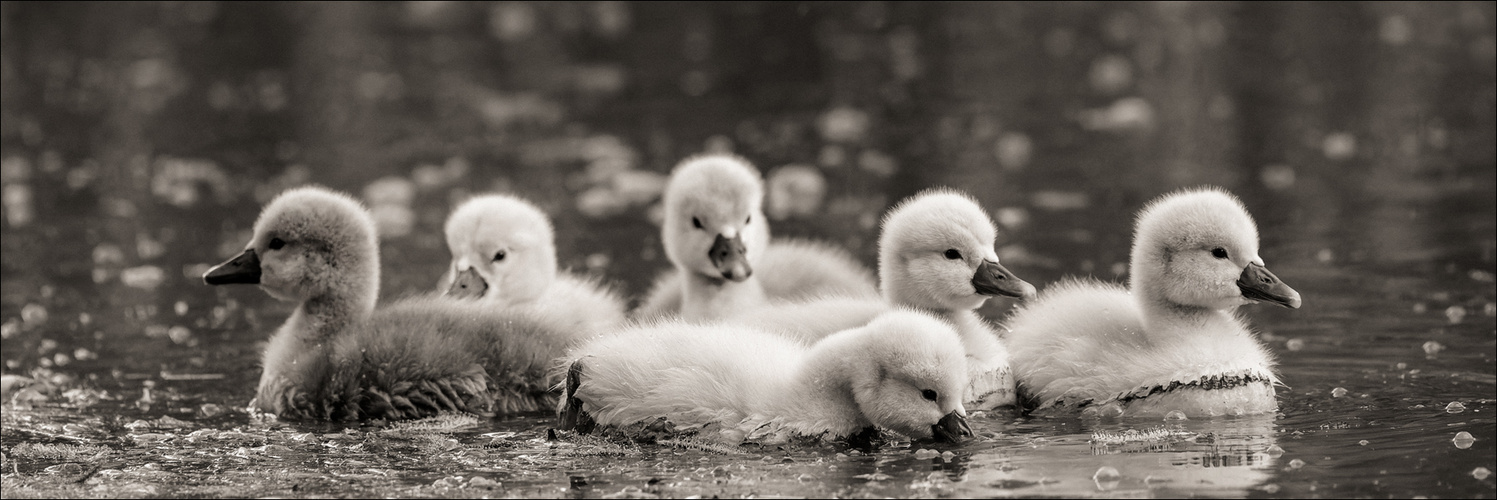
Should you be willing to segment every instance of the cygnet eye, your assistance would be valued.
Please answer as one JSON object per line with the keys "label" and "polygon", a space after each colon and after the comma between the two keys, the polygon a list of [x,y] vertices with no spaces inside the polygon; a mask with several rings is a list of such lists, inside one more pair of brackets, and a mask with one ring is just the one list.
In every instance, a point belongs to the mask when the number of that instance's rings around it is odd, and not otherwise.
{"label": "cygnet eye", "polygon": [[698,229],[704,229],[704,227],[700,221],[697,217],[693,217],[692,220],[694,227]]}
{"label": "cygnet eye", "polygon": [[268,243],[268,248],[272,250],[278,250],[284,247],[285,243],[284,241],[278,238],[274,238]]}
{"label": "cygnet eye", "polygon": [[933,390],[927,389],[922,391],[922,396],[927,400],[934,402],[938,400],[938,393]]}
{"label": "cygnet eye", "polygon": [[507,256],[507,252],[503,250],[498,250],[500,251],[496,252],[492,260],[496,262],[502,261]]}
{"label": "cygnet eye", "polygon": [[1224,248],[1218,247],[1212,250],[1211,252],[1214,257],[1220,259],[1224,259],[1228,258],[1228,252]]}
{"label": "cygnet eye", "polygon": [[962,257],[961,253],[955,249],[949,249],[944,252],[944,256],[948,259],[954,260],[961,259]]}

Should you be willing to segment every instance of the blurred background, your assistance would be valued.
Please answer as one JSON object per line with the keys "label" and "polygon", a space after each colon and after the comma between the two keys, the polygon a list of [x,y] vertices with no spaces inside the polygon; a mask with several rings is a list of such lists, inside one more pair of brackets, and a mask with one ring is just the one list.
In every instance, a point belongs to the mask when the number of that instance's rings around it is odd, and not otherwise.
{"label": "blurred background", "polygon": [[[1262,226],[1265,257],[1283,279],[1312,293],[1360,286],[1326,271],[1492,285],[1494,262],[1494,91],[1494,5],[1490,2],[1398,3],[888,3],[365,2],[361,3],[150,2],[114,3],[4,2],[0,57],[3,178],[3,301],[6,369],[15,370],[97,358],[100,348],[150,366],[230,359],[252,371],[253,346],[288,310],[256,291],[207,288],[198,278],[207,267],[241,251],[260,205],[286,187],[315,182],[361,196],[381,222],[386,299],[432,289],[448,261],[440,226],[452,206],[476,191],[514,192],[537,202],[556,220],[561,266],[601,277],[634,299],[667,264],[658,240],[659,194],[671,167],[688,155],[710,151],[743,154],[766,174],[775,235],[819,238],[844,246],[873,267],[879,216],[895,201],[931,186],[957,186],[981,200],[1001,226],[1000,255],[1015,272],[1040,286],[1068,274],[1125,280],[1132,214],[1149,199],[1178,187],[1213,184],[1241,195]],[[123,356],[164,346],[185,349],[183,360]],[[1471,313],[1492,315],[1489,292],[1469,303]],[[996,319],[1013,303],[995,299],[986,312]],[[202,340],[247,349],[194,350]]]}

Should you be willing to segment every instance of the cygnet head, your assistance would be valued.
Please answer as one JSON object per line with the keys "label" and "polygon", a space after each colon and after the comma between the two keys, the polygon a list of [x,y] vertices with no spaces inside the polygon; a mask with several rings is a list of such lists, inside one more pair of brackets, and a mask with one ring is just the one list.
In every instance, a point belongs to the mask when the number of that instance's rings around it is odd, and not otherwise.
{"label": "cygnet head", "polygon": [[1181,190],[1164,196],[1145,207],[1138,216],[1130,262],[1131,286],[1134,293],[1156,303],[1221,310],[1257,301],[1265,301],[1296,309],[1301,305],[1300,295],[1269,272],[1259,254],[1259,243],[1256,225],[1241,202],[1233,195],[1216,188]]}
{"label": "cygnet head", "polygon": [[534,205],[518,198],[502,195],[484,195],[467,200],[449,216],[444,228],[448,247],[452,254],[451,279],[447,293],[451,296],[463,298],[480,297],[484,300],[513,304],[536,300],[555,279],[557,267],[553,229],[546,214]]}
{"label": "cygnet head", "polygon": [[703,155],[686,159],[675,169],[665,189],[662,239],[668,257],[679,267],[714,280],[743,281],[752,275],[753,266],[768,244],[769,234],[761,209],[763,197],[763,185],[758,171],[742,158],[730,155]]}
{"label": "cygnet head", "polygon": [[847,340],[857,339],[854,350],[845,353],[845,365],[852,369],[851,385],[856,403],[866,418],[874,424],[920,439],[932,438],[954,442],[971,435],[962,401],[967,379],[965,352],[959,338],[951,325],[927,314],[908,310],[893,310],[876,318],[864,327],[839,334]]}
{"label": "cygnet head", "polygon": [[889,211],[884,220],[880,243],[879,273],[882,291],[891,303],[940,310],[970,310],[978,308],[989,296],[1030,297],[1035,294],[1035,288],[1000,265],[994,249],[996,227],[977,202],[963,193],[948,188],[925,191],[905,200]]}
{"label": "cygnet head", "polygon": [[204,276],[206,284],[257,284],[270,295],[280,300],[295,301],[328,298],[352,301],[372,309],[377,295],[379,272],[377,235],[372,217],[360,203],[349,196],[319,187],[300,187],[283,192],[266,206],[255,223],[253,237],[242,254],[209,270]]}

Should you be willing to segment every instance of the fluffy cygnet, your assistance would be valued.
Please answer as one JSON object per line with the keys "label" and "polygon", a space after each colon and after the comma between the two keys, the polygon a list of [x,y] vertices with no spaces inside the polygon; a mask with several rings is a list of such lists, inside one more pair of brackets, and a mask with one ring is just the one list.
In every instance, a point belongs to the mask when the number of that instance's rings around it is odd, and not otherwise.
{"label": "fluffy cygnet", "polygon": [[767,220],[761,211],[763,184],[758,171],[740,157],[726,155],[706,155],[689,158],[676,168],[665,189],[662,240],[667,256],[676,268],[660,277],[634,316],[645,319],[677,314],[688,320],[716,319],[775,300],[831,295],[876,296],[872,275],[845,251],[822,244],[797,240],[771,243]]}
{"label": "fluffy cygnet", "polygon": [[966,380],[963,354],[951,326],[938,319],[915,311],[891,311],[862,327],[840,332],[809,346],[781,335],[724,323],[691,323],[675,320],[634,327],[581,344],[566,356],[568,372],[561,408],[562,428],[588,432],[597,425],[621,428],[665,420],[671,431],[734,445],[742,443],[777,444],[797,435],[834,440],[861,434],[871,427],[891,430],[913,438],[955,441],[971,435],[960,396]]}
{"label": "fluffy cygnet", "polygon": [[880,243],[880,274],[883,299],[832,297],[797,303],[776,304],[752,309],[731,317],[731,321],[776,331],[811,342],[833,332],[863,324],[891,307],[910,307],[931,312],[956,325],[964,347],[971,381],[963,398],[969,408],[984,410],[1015,403],[1015,392],[1006,349],[990,325],[974,311],[992,296],[1033,297],[1035,288],[1000,265],[995,252],[996,227],[977,202],[961,192],[948,189],[932,189],[909,198],[890,210],[885,218]]}
{"label": "fluffy cygnet", "polygon": [[203,277],[207,285],[254,284],[276,299],[299,303],[293,314],[272,335],[263,357],[263,372],[252,407],[288,419],[340,420],[421,418],[445,411],[462,411],[486,415],[536,410],[548,399],[547,365],[573,338],[574,332],[527,313],[503,313],[464,302],[419,296],[375,309],[379,278],[378,244],[373,219],[364,207],[348,196],[312,186],[287,190],[268,204],[255,222],[253,237],[242,254],[209,270]]}
{"label": "fluffy cygnet", "polygon": [[449,217],[445,225],[447,244],[453,258],[441,287],[448,296],[456,298],[474,298],[491,307],[527,309],[541,316],[551,318],[585,332],[594,332],[621,322],[624,318],[623,301],[610,290],[593,280],[558,271],[552,225],[545,213],[533,205],[516,197],[501,195],[476,196],[463,203]]}
{"label": "fluffy cygnet", "polygon": [[1151,203],[1139,213],[1131,256],[1129,288],[1088,280],[1073,280],[1047,288],[1036,301],[1029,302],[1007,322],[1009,345],[1022,399],[1031,407],[1076,409],[1106,415],[1163,416],[1174,410],[1189,416],[1268,413],[1277,409],[1272,357],[1255,338],[1235,308],[1254,302],[1268,302],[1295,309],[1301,305],[1300,295],[1269,272],[1260,256],[1257,227],[1239,200],[1219,188],[1177,191]]}

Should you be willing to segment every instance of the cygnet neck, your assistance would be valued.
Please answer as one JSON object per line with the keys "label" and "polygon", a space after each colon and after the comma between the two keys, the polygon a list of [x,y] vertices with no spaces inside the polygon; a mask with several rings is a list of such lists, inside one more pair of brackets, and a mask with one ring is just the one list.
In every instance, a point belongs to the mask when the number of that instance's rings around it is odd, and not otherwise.
{"label": "cygnet neck", "polygon": [[336,267],[340,279],[323,290],[309,297],[299,305],[293,316],[303,322],[304,328],[297,332],[306,340],[325,341],[356,322],[369,317],[375,309],[380,279],[378,249],[374,248],[361,253],[368,255],[358,256],[350,255]]}
{"label": "cygnet neck", "polygon": [[1176,337],[1184,335],[1200,335],[1218,332],[1229,332],[1237,330],[1231,309],[1222,310],[1201,306],[1182,304],[1169,300],[1163,292],[1150,284],[1147,279],[1133,279],[1130,289],[1141,310],[1143,326],[1148,337],[1155,342],[1167,342]]}
{"label": "cygnet neck", "polygon": [[767,299],[763,288],[757,277],[752,276],[740,282],[711,277],[695,272],[688,272],[683,282],[684,291],[681,312],[683,318],[689,320],[709,319],[727,317],[735,312],[747,309],[764,303]]}

